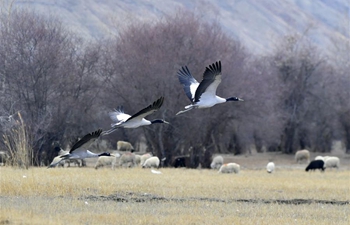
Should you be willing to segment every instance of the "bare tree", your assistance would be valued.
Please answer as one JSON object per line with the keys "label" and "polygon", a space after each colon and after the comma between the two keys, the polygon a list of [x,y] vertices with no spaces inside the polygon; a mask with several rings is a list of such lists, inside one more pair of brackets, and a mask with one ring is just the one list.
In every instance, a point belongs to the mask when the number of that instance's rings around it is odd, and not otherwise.
{"label": "bare tree", "polygon": [[[339,37],[333,39],[331,48],[332,56],[330,59],[334,67],[332,83],[332,91],[335,91],[332,95],[332,101],[334,104],[332,108],[335,111],[337,120],[337,126],[335,127],[336,137],[337,138],[344,141],[347,154],[350,153],[350,92],[350,53],[349,55],[350,47],[350,43],[349,39]],[[348,31],[349,20],[348,20],[343,23],[344,34]]]}
{"label": "bare tree", "polygon": [[3,100],[0,107],[2,111],[11,114],[19,110],[33,138],[32,146],[34,150],[34,164],[38,165],[43,151],[48,151],[53,148],[53,142],[61,142],[69,136],[77,136],[85,133],[84,129],[96,127],[93,122],[96,117],[94,109],[99,103],[94,100],[98,97],[100,80],[96,76],[94,68],[99,58],[99,49],[97,45],[91,45],[85,48],[82,41],[63,28],[59,20],[42,16],[31,11],[21,10],[14,10],[10,16],[2,14],[0,32],[0,80],[2,84]]}
{"label": "bare tree", "polygon": [[312,137],[321,137],[324,142],[316,147],[321,149],[313,149],[326,151],[330,149],[332,133],[329,133],[331,125],[326,119],[330,115],[324,114],[328,96],[320,91],[327,81],[326,70],[327,64],[315,47],[312,46],[305,36],[291,35],[285,38],[277,50],[274,57],[273,62],[278,76],[284,88],[280,100],[280,106],[284,114],[284,128],[281,141],[282,149],[285,153],[292,153],[298,149],[303,148],[316,148],[315,142]]}
{"label": "bare tree", "polygon": [[282,97],[283,86],[274,72],[271,62],[270,56],[252,56],[246,64],[244,75],[239,86],[242,89],[238,91],[245,94],[243,97],[245,101],[240,107],[242,108],[239,123],[240,121],[241,132],[239,132],[241,142],[248,153],[251,153],[252,144],[259,153],[265,150],[275,151],[279,151],[280,137],[283,127],[283,114],[277,105]]}

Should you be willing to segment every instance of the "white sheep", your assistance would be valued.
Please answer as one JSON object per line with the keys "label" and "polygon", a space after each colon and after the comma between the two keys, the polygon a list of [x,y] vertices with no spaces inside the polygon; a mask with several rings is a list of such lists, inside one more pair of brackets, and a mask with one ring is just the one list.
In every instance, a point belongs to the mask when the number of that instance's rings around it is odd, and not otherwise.
{"label": "white sheep", "polygon": [[329,158],[332,156],[317,156],[316,155],[315,160],[323,160],[324,162]]}
{"label": "white sheep", "polygon": [[338,157],[332,156],[333,157],[328,157],[325,159],[325,163],[324,168],[335,168],[339,169],[340,163],[340,161]]}
{"label": "white sheep", "polygon": [[124,141],[118,141],[117,144],[117,150],[120,151],[128,151],[133,152],[134,149],[132,145],[131,144],[131,143]]}
{"label": "white sheep", "polygon": [[141,156],[140,165],[142,166],[147,159],[153,156],[151,155],[153,154],[147,153],[146,153]]}
{"label": "white sheep", "polygon": [[160,161],[158,157],[154,156],[155,157],[151,157],[146,160],[142,165],[142,168],[158,168],[160,163]]}
{"label": "white sheep", "polygon": [[140,165],[141,161],[141,155],[135,155],[135,163],[136,165]]}
{"label": "white sheep", "polygon": [[239,173],[240,169],[240,165],[235,163],[226,163],[228,164],[223,164],[220,168],[218,172],[219,173]]}
{"label": "white sheep", "polygon": [[310,152],[308,150],[304,149],[305,150],[300,150],[295,153],[295,159],[297,163],[302,162],[300,161],[306,160],[307,162],[308,163],[309,163],[310,157]]}
{"label": "white sheep", "polygon": [[275,165],[274,162],[269,162],[266,167],[266,169],[268,173],[272,173],[275,169]]}
{"label": "white sheep", "polygon": [[109,155],[111,156],[100,156],[97,161],[95,165],[95,169],[96,169],[100,168],[98,167],[111,166],[112,169],[114,169],[116,164],[117,164],[117,161],[120,156],[119,152],[114,154]]}
{"label": "white sheep", "polygon": [[316,156],[314,160],[320,160],[325,161],[323,156]]}
{"label": "white sheep", "polygon": [[211,164],[210,165],[211,168],[214,169],[218,169],[223,165],[223,161],[224,161],[223,157],[219,155],[219,156],[214,157]]}
{"label": "white sheep", "polygon": [[136,165],[135,162],[136,158],[135,160],[135,154],[130,152],[127,152],[123,154],[120,158],[119,162],[119,166],[124,167],[134,167]]}
{"label": "white sheep", "polygon": [[323,159],[325,161],[330,157],[332,156],[324,156]]}

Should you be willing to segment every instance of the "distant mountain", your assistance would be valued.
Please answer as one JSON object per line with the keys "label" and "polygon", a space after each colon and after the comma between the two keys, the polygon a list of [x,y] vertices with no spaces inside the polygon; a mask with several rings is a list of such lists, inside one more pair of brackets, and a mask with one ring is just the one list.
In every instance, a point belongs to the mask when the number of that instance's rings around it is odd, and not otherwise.
{"label": "distant mountain", "polygon": [[15,1],[14,6],[32,8],[42,13],[54,15],[61,19],[68,27],[86,38],[98,38],[117,33],[119,26],[133,19],[137,19],[146,21],[155,19],[165,15],[171,15],[183,7],[188,10],[198,12],[205,19],[211,20],[217,17],[225,31],[239,40],[253,53],[262,54],[270,51],[276,41],[284,35],[297,32],[302,33],[308,29],[308,34],[316,45],[329,54],[333,40],[349,40],[350,28],[350,0],[205,0],[130,0],[36,0],[26,1]]}

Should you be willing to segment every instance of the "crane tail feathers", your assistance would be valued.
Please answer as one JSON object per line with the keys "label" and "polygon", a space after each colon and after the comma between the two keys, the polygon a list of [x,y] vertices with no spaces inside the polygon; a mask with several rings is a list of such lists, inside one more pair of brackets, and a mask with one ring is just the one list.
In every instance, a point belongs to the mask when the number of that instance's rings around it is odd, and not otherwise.
{"label": "crane tail feathers", "polygon": [[193,107],[189,108],[188,108],[182,111],[180,111],[177,113],[176,114],[176,115],[180,115],[180,114],[184,113],[193,109]]}
{"label": "crane tail feathers", "polygon": [[101,136],[107,135],[113,132],[118,128],[114,127],[106,131],[103,131],[101,134]]}

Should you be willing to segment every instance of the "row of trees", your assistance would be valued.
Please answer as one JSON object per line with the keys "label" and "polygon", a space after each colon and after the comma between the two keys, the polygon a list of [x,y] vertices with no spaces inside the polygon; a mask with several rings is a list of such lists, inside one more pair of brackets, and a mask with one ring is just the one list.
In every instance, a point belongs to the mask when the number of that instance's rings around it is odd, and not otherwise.
{"label": "row of trees", "polygon": [[[320,51],[311,44],[307,37],[294,34],[283,37],[269,56],[256,56],[248,52],[241,43],[223,32],[218,22],[206,22],[194,14],[187,12],[168,17],[149,23],[135,21],[120,29],[119,35],[113,38],[94,41],[84,40],[66,29],[59,20],[23,10],[14,11],[10,14],[2,13],[0,27],[0,113],[2,119],[0,132],[4,135],[14,127],[9,118],[20,110],[31,138],[31,143],[35,157],[34,164],[38,164],[45,151],[47,159],[52,159],[54,146],[58,144],[65,145],[98,128],[108,129],[111,122],[107,113],[118,105],[123,105],[127,113],[133,114],[161,96],[165,96],[164,106],[153,117],[163,117],[172,125],[156,125],[130,130],[121,129],[106,137],[112,144],[121,139],[130,141],[135,145],[141,136],[145,137],[150,151],[161,157],[165,156],[169,159],[176,155],[191,155],[192,166],[200,164],[207,166],[214,152],[241,154],[248,151],[254,144],[259,152],[266,148],[270,151],[281,151],[289,154],[301,148],[324,152],[330,151],[331,140],[342,139],[346,144],[346,149],[350,150],[350,93],[349,62],[346,58],[346,53],[340,57],[344,63],[335,62],[323,56]],[[196,79],[200,80],[205,66],[221,59],[223,67],[223,80],[218,91],[221,96],[239,96],[246,102],[229,103],[209,109],[192,111],[180,116],[174,114],[189,103],[175,74],[182,66],[187,65]]]}

